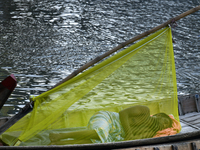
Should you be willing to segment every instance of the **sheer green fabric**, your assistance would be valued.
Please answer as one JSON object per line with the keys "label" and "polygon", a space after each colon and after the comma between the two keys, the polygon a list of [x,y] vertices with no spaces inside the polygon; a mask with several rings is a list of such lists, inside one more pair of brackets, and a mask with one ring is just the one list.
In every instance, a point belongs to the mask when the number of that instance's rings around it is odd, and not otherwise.
{"label": "sheer green fabric", "polygon": [[148,106],[151,115],[161,112],[168,114],[172,114],[177,121],[179,121],[177,95],[176,76],[172,40],[170,27],[162,29],[120,52],[98,64],[59,86],[34,98],[34,107],[33,111],[20,120],[14,125],[8,129],[5,133],[0,136],[2,140],[9,145],[46,145],[50,144],[49,133],[63,132],[86,129],[89,120],[97,111],[105,111],[118,112],[131,106],[141,105]]}

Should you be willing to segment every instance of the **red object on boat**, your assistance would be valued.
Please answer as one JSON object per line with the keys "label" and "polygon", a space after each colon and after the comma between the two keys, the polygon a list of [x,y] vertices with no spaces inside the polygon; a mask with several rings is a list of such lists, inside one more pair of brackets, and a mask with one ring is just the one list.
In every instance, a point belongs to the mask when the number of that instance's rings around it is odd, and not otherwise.
{"label": "red object on boat", "polygon": [[4,104],[15,88],[17,84],[17,81],[14,75],[12,73],[11,75],[4,79],[0,84],[0,110]]}
{"label": "red object on boat", "polygon": [[14,90],[17,84],[17,81],[14,75],[12,74],[9,76],[1,82],[2,85],[8,89],[12,91]]}

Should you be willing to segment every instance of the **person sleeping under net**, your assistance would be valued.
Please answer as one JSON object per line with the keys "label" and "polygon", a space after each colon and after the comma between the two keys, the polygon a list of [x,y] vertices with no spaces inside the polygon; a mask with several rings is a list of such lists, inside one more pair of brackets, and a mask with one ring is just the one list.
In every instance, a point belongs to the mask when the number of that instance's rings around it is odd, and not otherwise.
{"label": "person sleeping under net", "polygon": [[165,113],[160,113],[150,116],[150,111],[148,107],[140,105],[136,105],[138,106],[133,106],[125,109],[119,112],[120,113],[105,111],[100,111],[94,114],[90,119],[86,130],[76,131],[64,133],[50,133],[49,137],[51,141],[50,145],[55,145],[76,144],[99,143],[116,142],[118,141],[131,140],[148,138],[152,138],[155,135],[157,131],[172,127],[173,120]]}

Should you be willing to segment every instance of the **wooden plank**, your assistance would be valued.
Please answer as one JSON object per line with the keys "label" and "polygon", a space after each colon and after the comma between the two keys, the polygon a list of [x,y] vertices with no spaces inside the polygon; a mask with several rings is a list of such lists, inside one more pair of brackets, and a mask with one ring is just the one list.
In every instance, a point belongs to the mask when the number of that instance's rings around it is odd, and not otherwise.
{"label": "wooden plank", "polygon": [[180,116],[184,115],[183,109],[182,106],[181,100],[178,99],[178,108],[179,114]]}
{"label": "wooden plank", "polygon": [[199,115],[199,113],[195,112],[191,112],[193,113],[189,113],[182,116],[179,116],[180,119],[189,118],[189,117]]}
{"label": "wooden plank", "polygon": [[177,146],[178,150],[192,150],[191,144],[186,142],[181,143],[177,144]]}
{"label": "wooden plank", "polygon": [[117,150],[172,150],[172,146],[170,145],[160,145],[156,146],[151,146],[137,147],[133,148],[135,147],[131,148],[127,148],[119,149]]}
{"label": "wooden plank", "polygon": [[200,128],[200,123],[196,124],[193,124],[196,126]]}
{"label": "wooden plank", "polygon": [[136,148],[128,148],[116,149],[119,150],[154,150],[151,148],[152,149],[146,148],[142,147],[144,148],[138,147]]}
{"label": "wooden plank", "polygon": [[197,149],[200,149],[200,140],[196,141],[195,141]]}
{"label": "wooden plank", "polygon": [[188,122],[181,120],[181,123],[183,123],[187,125],[187,126],[182,129],[181,131],[184,130],[186,130],[186,128],[189,129],[188,127],[194,128],[187,131],[189,132],[196,131],[196,130],[200,130],[200,128],[197,126],[193,124],[191,123],[193,122]]}
{"label": "wooden plank", "polygon": [[0,118],[0,126],[4,125],[10,118],[11,117],[4,117]]}
{"label": "wooden plank", "polygon": [[179,142],[171,144],[164,144],[158,145],[144,146],[136,147],[128,148],[118,149],[121,150],[199,150],[200,148],[200,140],[193,140],[195,141],[190,140],[192,141]]}
{"label": "wooden plank", "polygon": [[31,103],[27,103],[19,113],[12,117],[4,124],[0,127],[0,134],[1,134],[7,130],[9,128],[15,123],[23,117],[28,113],[32,111],[33,107]]}
{"label": "wooden plank", "polygon": [[197,111],[195,100],[193,96],[187,96],[183,97],[178,99],[180,99],[182,108],[183,114],[194,112],[198,112]]}
{"label": "wooden plank", "polygon": [[198,113],[200,111],[199,104],[199,95],[197,94],[194,95],[196,105],[197,111]]}
{"label": "wooden plank", "polygon": [[200,123],[200,118],[199,118],[195,120],[190,122],[190,123],[195,125]]}
{"label": "wooden plank", "polygon": [[179,114],[180,116],[188,113],[195,112],[199,112],[200,110],[200,104],[199,95],[200,93],[196,93],[198,94],[193,94],[185,96],[181,95],[182,96],[178,96],[179,102]]}
{"label": "wooden plank", "polygon": [[160,150],[172,150],[172,146],[170,145],[160,145],[162,146],[158,146],[156,147]]}
{"label": "wooden plank", "polygon": [[196,115],[194,116],[190,116],[192,117],[181,119],[187,122],[192,122],[200,119],[200,115]]}
{"label": "wooden plank", "polygon": [[165,144],[161,145],[151,146],[137,147],[129,148],[117,149],[120,150],[192,150],[192,147],[191,142],[185,142],[181,143],[177,143],[174,145],[168,144],[170,145],[163,145]]}
{"label": "wooden plank", "polygon": [[199,130],[192,127],[189,126],[187,127],[182,128],[181,132],[179,133],[186,133],[198,131]]}

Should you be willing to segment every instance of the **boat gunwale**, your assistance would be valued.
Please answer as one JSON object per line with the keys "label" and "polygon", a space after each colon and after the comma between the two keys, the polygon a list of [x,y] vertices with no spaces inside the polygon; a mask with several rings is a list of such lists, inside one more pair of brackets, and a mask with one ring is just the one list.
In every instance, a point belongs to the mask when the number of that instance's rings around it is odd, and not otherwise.
{"label": "boat gunwale", "polygon": [[200,139],[200,131],[192,131],[194,132],[181,133],[174,135],[161,137],[144,139],[136,140],[124,141],[120,142],[104,143],[87,144],[83,144],[65,145],[58,145],[40,146],[6,146],[0,147],[0,149],[30,149],[28,150],[35,149],[57,149],[74,150],[72,149],[79,150],[83,150],[88,149],[86,150],[93,149],[97,150],[99,149],[103,149],[105,150],[110,149],[129,148],[137,147],[142,146],[142,147],[146,146],[150,146],[162,144],[168,144],[178,142],[186,142],[188,141]]}

